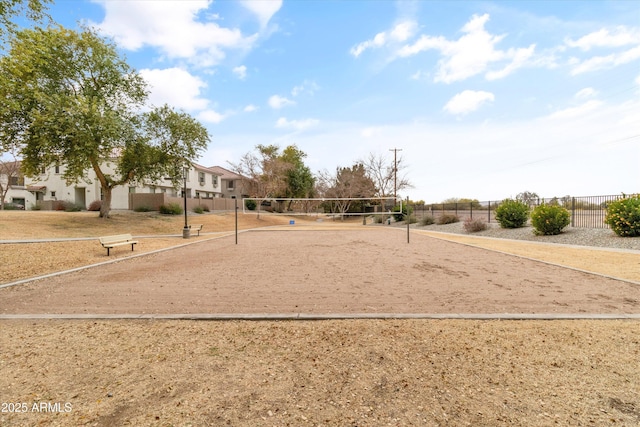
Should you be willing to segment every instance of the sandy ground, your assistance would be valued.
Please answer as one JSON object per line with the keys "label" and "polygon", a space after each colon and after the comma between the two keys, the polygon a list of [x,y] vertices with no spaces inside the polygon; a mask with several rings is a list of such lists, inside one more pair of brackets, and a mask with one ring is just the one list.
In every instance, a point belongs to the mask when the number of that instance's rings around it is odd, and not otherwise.
{"label": "sandy ground", "polygon": [[[0,426],[62,425],[239,426],[450,426],[640,425],[640,323],[636,320],[557,320],[551,321],[439,320],[206,321],[127,320],[0,320]],[[354,230],[244,232],[236,246],[232,236],[202,241],[185,247],[0,290],[0,313],[390,313],[586,313],[639,314],[639,285],[413,233],[410,245],[399,230]],[[628,268],[606,270],[606,262],[596,268],[601,273],[620,277],[628,275]],[[562,248],[553,246],[540,251],[549,254]],[[603,251],[616,261],[619,253]]]}
{"label": "sandy ground", "polygon": [[93,314],[124,313],[136,314],[229,313],[301,313],[305,314],[354,313],[640,313],[640,285],[419,235],[407,244],[405,235],[396,229],[376,228],[345,230],[329,228],[309,232],[289,228],[282,231],[254,231],[242,233],[236,245],[234,236],[211,239],[175,249],[0,290],[0,314],[20,313]]}

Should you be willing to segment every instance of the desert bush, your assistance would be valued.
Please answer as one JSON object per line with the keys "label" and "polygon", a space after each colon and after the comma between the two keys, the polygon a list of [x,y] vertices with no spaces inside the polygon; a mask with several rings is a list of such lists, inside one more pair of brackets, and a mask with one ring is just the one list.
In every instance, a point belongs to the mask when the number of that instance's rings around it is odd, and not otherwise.
{"label": "desert bush", "polygon": [[535,233],[539,235],[556,235],[561,233],[563,228],[570,224],[570,214],[567,209],[558,205],[552,205],[542,204],[533,209],[531,216],[531,222],[535,230]]}
{"label": "desert bush", "polygon": [[177,203],[168,203],[170,204],[160,206],[159,210],[161,214],[172,215],[178,215],[183,213],[183,210],[181,206]]}
{"label": "desert bush", "polygon": [[36,211],[41,211],[42,209],[42,205],[40,203],[36,203],[31,205],[31,210]]}
{"label": "desert bush", "polygon": [[151,207],[147,206],[137,206],[139,207],[134,208],[134,212],[148,212],[152,211]]}
{"label": "desert bush", "polygon": [[621,199],[610,203],[607,208],[607,211],[604,222],[609,225],[618,236],[625,237],[633,237],[640,236],[640,193],[635,195],[625,196]]}
{"label": "desert bush", "polygon": [[425,215],[420,221],[420,225],[422,226],[426,226],[431,225],[435,223],[435,219],[434,217],[430,215]]}
{"label": "desert bush", "polygon": [[210,212],[210,208],[206,205],[205,205],[203,206],[202,207],[203,211],[206,212]]}
{"label": "desert bush", "polygon": [[195,213],[200,214],[204,213],[204,210],[202,206],[197,206],[192,209],[192,211]]}
{"label": "desert bush", "polygon": [[69,202],[65,202],[64,212],[79,212],[83,210],[85,208],[81,205],[76,203]]}
{"label": "desert bush", "polygon": [[470,233],[482,231],[487,230],[488,226],[485,220],[476,218],[477,219],[467,218],[463,224],[465,231]]}
{"label": "desert bush", "polygon": [[451,214],[443,214],[439,216],[437,220],[437,224],[442,225],[456,223],[460,221],[460,219],[457,215]]}
{"label": "desert bush", "polygon": [[509,199],[504,199],[496,209],[495,213],[495,217],[502,228],[516,228],[523,227],[526,223],[529,216],[529,206],[525,203],[521,201]]}
{"label": "desert bush", "polygon": [[409,224],[413,224],[417,223],[417,219],[415,215],[410,215],[408,221],[409,219]]}
{"label": "desert bush", "polygon": [[245,205],[248,210],[252,211],[256,209],[257,207],[257,202],[254,200],[253,200],[250,199],[245,201]]}
{"label": "desert bush", "polygon": [[91,202],[87,210],[90,211],[100,211],[102,205],[102,201],[100,200],[93,200],[95,201]]}

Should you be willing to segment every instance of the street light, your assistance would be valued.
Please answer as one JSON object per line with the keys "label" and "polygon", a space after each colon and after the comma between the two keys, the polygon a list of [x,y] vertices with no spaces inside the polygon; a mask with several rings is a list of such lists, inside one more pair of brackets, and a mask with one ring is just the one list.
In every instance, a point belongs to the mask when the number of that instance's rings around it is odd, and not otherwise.
{"label": "street light", "polygon": [[184,219],[183,238],[187,240],[190,236],[190,229],[188,225],[187,218],[187,189],[186,184],[187,186],[187,180],[188,168],[186,165],[183,169],[183,186],[184,208]]}

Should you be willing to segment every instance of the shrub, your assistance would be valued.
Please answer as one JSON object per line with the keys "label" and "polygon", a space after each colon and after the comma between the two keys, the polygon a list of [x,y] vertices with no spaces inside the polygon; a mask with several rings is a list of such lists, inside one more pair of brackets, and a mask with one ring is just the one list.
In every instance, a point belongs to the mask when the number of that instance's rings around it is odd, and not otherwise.
{"label": "shrub", "polygon": [[443,214],[437,218],[437,224],[442,225],[456,223],[460,221],[460,219],[457,215],[449,214]]}
{"label": "shrub", "polygon": [[42,205],[40,203],[36,203],[31,206],[31,210],[35,211],[39,211],[42,210]]}
{"label": "shrub", "polygon": [[435,223],[435,219],[433,216],[429,215],[425,216],[420,220],[420,225],[425,226],[431,225]]}
{"label": "shrub", "polygon": [[159,209],[161,214],[172,215],[178,215],[183,213],[183,210],[181,206],[177,203],[170,203],[166,205],[161,205]]}
{"label": "shrub", "polygon": [[252,211],[256,209],[257,207],[257,202],[254,200],[253,200],[250,199],[245,201],[245,205],[248,210]]}
{"label": "shrub", "polygon": [[403,221],[406,217],[411,215],[412,211],[411,207],[405,204],[402,205],[402,211],[400,206],[398,205],[393,208],[392,212],[394,212],[393,216],[396,222],[398,222]]}
{"label": "shrub", "polygon": [[152,210],[151,207],[147,206],[139,206],[135,208],[134,207],[134,212],[149,212]]}
{"label": "shrub", "polygon": [[488,227],[487,222],[482,219],[476,219],[468,218],[464,221],[463,226],[465,230],[465,231],[470,233],[482,231],[486,230]]}
{"label": "shrub", "polygon": [[526,224],[529,214],[529,206],[523,202],[506,198],[496,209],[495,214],[496,219],[502,228],[517,228],[522,227]]}
{"label": "shrub", "polygon": [[568,210],[558,205],[552,205],[542,204],[534,209],[531,213],[531,224],[535,230],[534,232],[539,235],[549,236],[562,233],[562,229],[569,225],[571,216]]}
{"label": "shrub", "polygon": [[88,208],[88,211],[100,211],[102,205],[102,201],[100,200],[96,200],[92,202],[91,203]]}
{"label": "shrub", "polygon": [[203,211],[206,212],[210,212],[210,208],[206,205],[205,205],[203,206],[202,207]]}
{"label": "shrub", "polygon": [[531,216],[531,222],[535,230],[535,233],[539,235],[556,235],[561,233],[563,228],[570,224],[570,214],[567,209],[558,205],[552,205],[542,204],[533,209]]}
{"label": "shrub", "polygon": [[204,213],[204,210],[202,206],[197,206],[192,209],[192,211],[195,213],[200,214]]}
{"label": "shrub", "polygon": [[69,202],[65,202],[65,209],[64,207],[65,212],[79,212],[83,210],[83,206],[76,203]]}
{"label": "shrub", "polygon": [[625,196],[621,199],[610,203],[607,208],[607,211],[604,222],[609,225],[616,234],[622,237],[633,237],[640,236],[640,193],[635,195]]}
{"label": "shrub", "polygon": [[409,219],[409,224],[413,224],[417,223],[417,219],[415,215],[410,215],[408,221]]}

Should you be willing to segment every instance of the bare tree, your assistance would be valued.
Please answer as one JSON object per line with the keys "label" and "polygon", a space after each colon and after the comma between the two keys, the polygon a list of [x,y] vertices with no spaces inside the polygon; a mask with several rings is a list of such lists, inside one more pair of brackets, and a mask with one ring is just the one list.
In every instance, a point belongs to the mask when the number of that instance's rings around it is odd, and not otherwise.
{"label": "bare tree", "polygon": [[370,153],[366,159],[359,162],[363,165],[369,178],[374,182],[376,190],[376,196],[381,197],[388,197],[394,195],[394,190],[398,191],[413,187],[407,177],[405,172],[407,167],[402,156],[398,157],[395,163],[393,159],[389,159],[381,154]]}
{"label": "bare tree", "polygon": [[0,209],[4,209],[6,195],[11,188],[19,183],[21,177],[20,168],[20,162],[16,160],[14,156],[13,160],[0,160]]}
{"label": "bare tree", "polygon": [[258,217],[260,213],[260,199],[285,197],[286,191],[288,187],[287,178],[287,172],[295,166],[283,160],[280,154],[278,145],[266,145],[256,145],[256,151],[252,151],[243,155],[238,163],[234,163],[228,162],[232,169],[237,173],[243,177],[243,186],[248,192],[250,197],[258,198]]}
{"label": "bare tree", "polygon": [[[365,167],[360,163],[356,163],[351,167],[337,168],[335,174],[324,171],[319,174],[318,185],[318,192],[328,198],[339,198],[346,199],[375,197],[376,189],[374,182],[366,173]],[[347,212],[353,203],[353,200],[339,200],[332,203],[332,209],[339,213],[343,214]]]}

